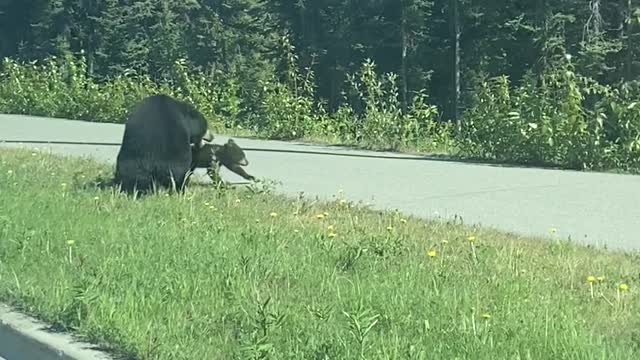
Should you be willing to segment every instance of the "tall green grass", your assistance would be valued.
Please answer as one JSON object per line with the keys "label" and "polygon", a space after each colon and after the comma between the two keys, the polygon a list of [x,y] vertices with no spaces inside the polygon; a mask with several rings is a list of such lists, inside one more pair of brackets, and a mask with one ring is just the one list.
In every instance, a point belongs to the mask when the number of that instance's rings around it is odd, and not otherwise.
{"label": "tall green grass", "polygon": [[640,263],[638,254],[609,252],[581,247],[556,239],[551,241],[519,237],[487,229],[468,227],[452,221],[424,221],[393,212],[374,212],[351,202],[337,188],[335,200],[321,204],[308,199],[277,196],[256,188],[236,188],[220,191],[194,183],[183,196],[154,195],[138,201],[92,186],[92,178],[109,175],[112,169],[87,160],[66,159],[39,151],[2,149],[0,159],[0,299],[98,343],[111,343],[117,350],[144,359],[352,359],[636,359],[640,352],[640,299],[638,295]]}

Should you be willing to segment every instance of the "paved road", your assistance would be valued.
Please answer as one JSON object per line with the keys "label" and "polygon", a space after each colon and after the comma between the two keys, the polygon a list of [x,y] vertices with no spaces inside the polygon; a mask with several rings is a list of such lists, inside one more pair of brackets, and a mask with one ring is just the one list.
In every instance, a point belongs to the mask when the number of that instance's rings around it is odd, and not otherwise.
{"label": "paved road", "polygon": [[0,360],[8,359],[15,360],[112,360],[113,357],[96,349],[95,345],[81,341],[68,333],[53,331],[49,330],[49,325],[17,311],[16,310],[0,303]]}
{"label": "paved road", "polygon": [[[640,176],[493,166],[432,160],[395,154],[359,151],[295,143],[246,139],[236,139],[241,146],[249,148],[292,151],[293,152],[247,151],[250,164],[247,170],[258,177],[269,178],[282,182],[277,190],[287,194],[304,193],[309,196],[330,197],[342,188],[349,199],[370,202],[374,208],[396,208],[406,213],[424,217],[451,217],[457,214],[468,224],[476,223],[522,234],[549,236],[549,228],[556,228],[559,236],[571,238],[579,242],[616,249],[640,249]],[[123,130],[122,125],[8,115],[0,115],[0,139],[106,142],[120,143]],[[93,156],[100,160],[114,162],[119,146],[47,145],[46,147],[61,153]],[[234,174],[226,172],[222,175],[229,180],[243,180]],[[295,151],[318,151],[328,153],[324,155],[297,153]],[[223,136],[217,136],[219,142],[227,139]],[[335,156],[340,154],[348,154],[354,156]],[[28,146],[45,147],[40,144]]]}

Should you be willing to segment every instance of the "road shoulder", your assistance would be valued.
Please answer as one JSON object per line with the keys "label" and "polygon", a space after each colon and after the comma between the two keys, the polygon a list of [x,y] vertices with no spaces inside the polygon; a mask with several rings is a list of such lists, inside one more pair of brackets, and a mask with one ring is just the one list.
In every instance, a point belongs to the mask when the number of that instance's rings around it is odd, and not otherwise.
{"label": "road shoulder", "polygon": [[47,331],[48,325],[31,317],[19,312],[9,306],[0,303],[0,359],[13,360],[51,360],[55,359],[72,360],[114,360],[111,356],[103,352],[94,349],[94,345],[74,339],[70,334]]}

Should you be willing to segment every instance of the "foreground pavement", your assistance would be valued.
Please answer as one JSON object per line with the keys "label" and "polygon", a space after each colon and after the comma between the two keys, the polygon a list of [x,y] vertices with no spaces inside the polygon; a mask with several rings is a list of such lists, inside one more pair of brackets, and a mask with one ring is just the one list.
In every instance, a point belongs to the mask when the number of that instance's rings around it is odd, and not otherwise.
{"label": "foreground pavement", "polygon": [[49,325],[17,311],[3,304],[0,304],[0,360],[114,360],[113,356],[99,350],[97,346],[78,340],[69,334],[51,330]]}
{"label": "foreground pavement", "polygon": [[[576,242],[615,249],[640,250],[640,176],[497,166],[428,159],[423,157],[388,153],[359,151],[327,146],[237,138],[239,145],[248,149],[246,153],[250,163],[246,170],[255,176],[280,181],[276,191],[286,194],[296,195],[302,192],[307,196],[317,196],[322,199],[328,199],[342,189],[349,200],[368,202],[376,209],[398,209],[405,213],[426,218],[437,216],[447,218],[461,216],[466,224],[477,224],[525,235],[549,236],[552,228],[557,229],[555,236],[570,238]],[[76,141],[120,144],[124,127],[119,125],[13,115],[0,115],[0,140],[43,141]],[[114,145],[2,144],[2,146],[28,146],[70,155],[90,156],[113,164],[120,146]],[[224,169],[223,177],[234,182],[242,179]],[[216,136],[216,142],[226,141],[227,136]]]}

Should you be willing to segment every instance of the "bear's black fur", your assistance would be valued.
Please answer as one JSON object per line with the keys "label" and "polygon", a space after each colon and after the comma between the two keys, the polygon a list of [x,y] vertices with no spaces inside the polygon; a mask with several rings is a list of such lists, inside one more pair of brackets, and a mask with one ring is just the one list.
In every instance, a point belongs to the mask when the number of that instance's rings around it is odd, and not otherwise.
{"label": "bear's black fur", "polygon": [[148,96],[140,101],[130,112],[126,123],[121,147],[117,157],[115,174],[113,183],[124,191],[130,193],[136,190],[141,193],[145,193],[156,188],[173,188],[181,193],[184,188],[192,162],[192,147],[199,148],[204,144],[203,140],[210,141],[213,137],[208,129],[206,119],[196,108],[187,103],[162,94]]}

